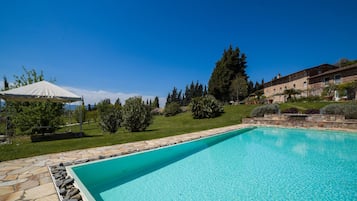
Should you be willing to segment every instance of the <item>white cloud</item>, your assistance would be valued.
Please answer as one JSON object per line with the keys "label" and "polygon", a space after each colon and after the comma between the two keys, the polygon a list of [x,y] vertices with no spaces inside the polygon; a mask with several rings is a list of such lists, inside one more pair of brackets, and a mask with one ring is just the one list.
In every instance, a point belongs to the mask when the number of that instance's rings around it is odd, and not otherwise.
{"label": "white cloud", "polygon": [[[140,96],[141,96],[144,101],[149,99],[154,100],[155,96],[141,94],[133,93],[129,93],[113,92],[102,90],[96,90],[98,91],[92,90],[82,89],[71,87],[61,86],[64,88],[80,96],[83,96],[85,104],[92,104],[97,103],[107,98],[109,98],[113,104],[117,98],[120,98],[121,103],[124,104],[127,99],[131,97]],[[166,102],[166,98],[162,97],[159,97],[159,101],[160,107],[164,107],[164,106]]]}

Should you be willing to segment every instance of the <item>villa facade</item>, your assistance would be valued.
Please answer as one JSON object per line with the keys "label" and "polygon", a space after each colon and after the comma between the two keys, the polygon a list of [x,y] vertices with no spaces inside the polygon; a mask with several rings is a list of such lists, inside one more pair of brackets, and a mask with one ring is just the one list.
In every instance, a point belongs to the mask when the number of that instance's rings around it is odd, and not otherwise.
{"label": "villa facade", "polygon": [[[288,96],[284,94],[285,90],[294,90],[301,92],[295,97],[321,96],[324,89],[328,86],[333,84],[337,85],[345,83],[357,82],[357,64],[352,65],[344,67],[338,67],[333,65],[327,64],[323,64],[318,66],[302,70],[298,72],[287,75],[282,77],[279,75],[271,81],[264,84],[264,93],[269,103],[281,103],[287,101]],[[353,99],[357,99],[356,90],[355,88],[353,92],[352,90]],[[333,97],[335,100],[339,100],[339,96],[336,92]]]}
{"label": "villa facade", "polygon": [[[357,63],[349,66],[343,67],[342,67],[313,76],[309,78],[309,82],[310,94],[314,96],[321,95],[321,92],[322,94],[324,88],[329,86],[338,85],[346,83],[350,83],[357,82]],[[357,100],[357,88],[352,89],[354,90],[348,93],[348,98],[346,93],[346,95],[337,94],[339,93],[336,90],[333,98],[336,100],[340,100],[342,98],[346,98],[353,99]]]}

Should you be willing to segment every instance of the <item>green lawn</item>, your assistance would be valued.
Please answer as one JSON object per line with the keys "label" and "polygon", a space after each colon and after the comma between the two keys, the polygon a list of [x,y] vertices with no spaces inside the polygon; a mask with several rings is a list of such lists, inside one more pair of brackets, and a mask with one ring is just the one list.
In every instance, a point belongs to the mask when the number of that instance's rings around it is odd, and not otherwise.
{"label": "green lawn", "polygon": [[[6,145],[0,145],[0,161],[3,161],[33,156],[66,151],[117,144],[158,138],[209,129],[227,126],[241,123],[242,118],[249,116],[250,111],[258,105],[239,105],[237,106],[225,106],[224,109],[225,113],[219,117],[212,119],[205,119],[201,120],[193,119],[190,112],[180,114],[173,117],[155,116],[152,124],[146,131],[142,132],[131,133],[122,128],[115,134],[103,133],[99,128],[97,123],[86,124],[82,126],[87,137],[63,140],[40,142],[32,143],[28,136],[19,136],[14,138],[12,144]],[[292,107],[296,107],[300,110],[304,110],[314,108],[318,109],[330,103],[326,102],[300,102],[296,103],[285,103],[280,105],[281,110]],[[79,126],[71,128],[73,132],[79,131]],[[62,130],[62,132],[69,129],[67,128]]]}
{"label": "green lawn", "polygon": [[319,109],[329,104],[332,104],[332,102],[319,102],[315,101],[317,102],[292,102],[281,104],[280,105],[280,110],[282,111],[288,108],[294,107],[298,109],[298,110],[303,112],[304,111],[308,109]]}
{"label": "green lawn", "polygon": [[[146,131],[142,132],[131,133],[121,128],[117,133],[113,134],[103,133],[98,127],[96,123],[86,124],[82,127],[87,137],[72,139],[31,143],[30,137],[24,136],[19,136],[13,139],[13,143],[8,145],[0,145],[0,161],[10,160],[14,159],[59,152],[95,147],[118,144],[122,143],[145,140],[152,139],[181,134],[214,128],[237,124],[241,123],[242,118],[249,116],[250,112],[257,105],[240,105],[238,106],[224,106],[225,113],[219,117],[212,119],[205,119],[201,120],[193,119],[190,112],[180,114],[173,117],[155,116],[152,124]],[[74,132],[79,130],[78,126],[72,128],[73,133]]]}

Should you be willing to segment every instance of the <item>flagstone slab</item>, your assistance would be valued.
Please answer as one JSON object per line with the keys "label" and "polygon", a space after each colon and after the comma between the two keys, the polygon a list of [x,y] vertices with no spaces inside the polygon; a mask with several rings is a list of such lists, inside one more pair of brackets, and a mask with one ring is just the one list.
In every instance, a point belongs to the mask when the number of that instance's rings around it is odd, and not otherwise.
{"label": "flagstone slab", "polygon": [[1,167],[0,168],[1,173],[3,171],[10,171],[22,168],[24,167],[20,165],[16,165],[8,164],[10,165],[5,165]]}
{"label": "flagstone slab", "polygon": [[35,175],[43,173],[48,172],[48,168],[45,166],[43,167],[37,168],[29,172],[32,174]]}
{"label": "flagstone slab", "polygon": [[48,184],[41,185],[34,188],[28,189],[30,190],[25,190],[24,196],[24,200],[33,200],[49,196],[49,195],[56,194],[56,189],[55,191],[54,184],[52,183],[46,183]]}
{"label": "flagstone slab", "polygon": [[25,174],[21,174],[18,176],[18,180],[19,179],[27,178],[33,176],[33,174],[27,173]]}
{"label": "flagstone slab", "polygon": [[18,175],[7,175],[6,177],[1,180],[7,181],[9,181],[16,180],[18,177]]}
{"label": "flagstone slab", "polygon": [[51,201],[58,200],[58,198],[57,194],[54,194],[44,197],[39,198],[34,201]]}
{"label": "flagstone slab", "polygon": [[20,168],[17,169],[12,171],[8,172],[9,175],[16,175],[22,173],[24,173],[33,168],[32,165],[31,167],[29,163],[29,166],[24,167]]}
{"label": "flagstone slab", "polygon": [[39,186],[40,183],[39,180],[33,179],[31,179],[25,182],[21,183],[20,183],[16,185],[15,184],[15,189],[16,191],[21,190],[25,190]]}
{"label": "flagstone slab", "polygon": [[13,187],[11,186],[0,186],[0,196],[3,195],[10,194],[8,193],[13,193],[15,191]]}
{"label": "flagstone slab", "polygon": [[17,201],[22,199],[24,192],[25,191],[19,191],[12,193],[5,195],[7,196],[1,197],[0,196],[0,200],[9,201]]}
{"label": "flagstone slab", "polygon": [[0,182],[0,187],[11,186],[16,185],[16,184],[25,182],[29,179],[19,179],[15,180],[11,180],[3,182]]}

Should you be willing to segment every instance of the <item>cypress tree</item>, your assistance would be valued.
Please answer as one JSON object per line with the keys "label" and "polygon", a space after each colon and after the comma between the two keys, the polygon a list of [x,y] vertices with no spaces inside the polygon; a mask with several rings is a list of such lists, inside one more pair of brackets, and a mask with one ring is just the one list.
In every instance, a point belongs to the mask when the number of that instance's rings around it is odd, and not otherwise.
{"label": "cypress tree", "polygon": [[153,105],[154,108],[159,108],[160,107],[159,104],[159,98],[156,96],[154,100],[152,105]]}

